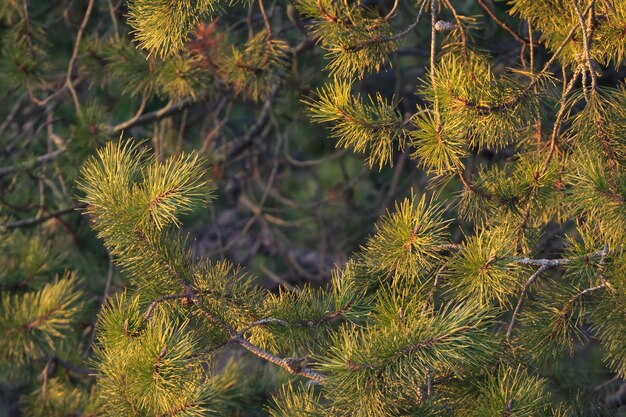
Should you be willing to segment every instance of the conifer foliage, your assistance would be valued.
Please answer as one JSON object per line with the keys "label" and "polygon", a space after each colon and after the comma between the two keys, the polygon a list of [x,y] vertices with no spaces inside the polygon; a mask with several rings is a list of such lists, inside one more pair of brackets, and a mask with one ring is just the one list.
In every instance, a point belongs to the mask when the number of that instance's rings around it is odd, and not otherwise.
{"label": "conifer foliage", "polygon": [[[44,112],[67,91],[77,118],[68,144],[49,128],[47,155],[0,169],[0,177],[16,174],[65,154],[69,167],[54,172],[76,181],[77,205],[128,284],[108,296],[110,277],[95,326],[80,334],[81,319],[90,308],[83,278],[65,267],[44,238],[21,231],[25,221],[9,221],[2,231],[0,372],[5,379],[35,386],[20,401],[23,415],[190,416],[269,415],[273,417],[498,416],[619,416],[626,401],[626,142],[626,88],[622,79],[626,55],[626,2],[606,0],[511,0],[506,3],[431,0],[382,2],[311,0],[222,4],[219,0],[129,0],[127,17],[133,39],[120,35],[114,6],[110,7],[115,34],[80,41],[95,3],[89,0],[62,86],[40,101],[36,93],[48,90],[44,40],[20,3],[4,0],[0,17],[12,30],[2,38],[16,40],[3,46],[1,69]],[[233,145],[240,152],[271,131],[276,137],[273,164],[259,204],[249,225],[261,217],[268,237],[269,223],[292,224],[264,211],[266,199],[295,204],[272,188],[287,135],[302,133],[284,128],[276,97],[284,98],[285,113],[292,113],[297,98],[312,124],[323,124],[335,146],[356,151],[374,175],[392,174],[381,216],[347,261],[336,266],[323,282],[263,288],[254,274],[228,260],[199,256],[183,228],[184,220],[208,205],[222,170],[239,158],[233,150],[222,155],[213,146],[232,110],[235,124],[255,103],[263,103],[257,120]],[[163,142],[135,140],[122,132],[147,122],[159,121],[213,96],[217,110],[201,149],[183,151],[181,132],[175,149],[164,149]],[[122,123],[106,124],[98,103],[82,104],[74,72],[139,104],[139,112]],[[479,38],[487,25],[516,45],[514,58],[497,56]],[[313,76],[305,67],[323,62],[322,84],[301,95],[291,85]],[[271,398],[264,398],[254,374],[260,367],[273,373]],[[409,170],[420,177],[393,204],[404,174]],[[284,159],[297,166],[323,164],[327,161],[297,162],[284,146]],[[169,99],[163,108],[144,114],[147,104]],[[258,170],[257,155],[250,156],[251,171]],[[396,87],[381,85],[391,73]],[[81,355],[88,370],[73,363]],[[43,367],[37,384],[32,371]],[[411,89],[402,88],[409,73]],[[153,125],[155,136],[165,123]],[[50,367],[66,369],[63,376]],[[244,24],[248,34],[236,32]]]}

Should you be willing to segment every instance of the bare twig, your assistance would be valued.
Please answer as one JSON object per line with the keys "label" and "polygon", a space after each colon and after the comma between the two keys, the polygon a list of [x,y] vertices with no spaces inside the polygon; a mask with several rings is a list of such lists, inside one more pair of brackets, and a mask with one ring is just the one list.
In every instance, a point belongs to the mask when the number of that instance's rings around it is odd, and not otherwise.
{"label": "bare twig", "polygon": [[506,23],[500,20],[493,11],[485,2],[484,0],[477,0],[478,3],[493,20],[503,29],[510,34],[519,42],[523,44],[528,44],[532,45],[533,44],[532,40],[527,39],[523,38],[519,35]]}
{"label": "bare twig", "polygon": [[35,158],[34,160],[24,162],[11,166],[0,168],[0,178],[4,176],[9,175],[21,170],[27,169],[35,165],[43,164],[44,163],[55,159],[61,155],[64,151],[64,149],[58,149],[48,153]]}
{"label": "bare twig", "polygon": [[514,311],[509,325],[506,334],[506,341],[510,340],[513,329],[515,325],[516,319],[520,312],[526,295],[530,287],[539,276],[549,268],[552,266],[549,264],[544,264],[529,278],[524,287],[519,297],[519,299]]}
{"label": "bare twig", "polygon": [[133,117],[126,121],[118,124],[112,128],[113,132],[121,132],[127,129],[132,126],[140,119],[142,115],[148,100],[148,97],[144,94],[141,101],[140,105],[136,113]]}
{"label": "bare twig", "polygon": [[13,229],[17,228],[37,225],[50,219],[59,217],[66,214],[76,211],[78,209],[86,207],[83,203],[78,205],[72,206],[67,208],[36,217],[17,221],[8,223],[4,226],[7,229]]}
{"label": "bare twig", "polygon": [[123,122],[112,128],[112,133],[121,133],[121,131],[137,125],[143,124],[163,119],[186,109],[197,103],[197,102],[192,99],[186,99],[178,103],[169,102],[166,106],[158,110],[144,114],[129,122]]}
{"label": "bare twig", "polygon": [[72,55],[69,60],[65,83],[71,93],[77,113],[81,114],[81,109],[79,101],[72,79],[73,69],[77,58],[82,37],[92,12],[95,0],[89,0],[88,6],[78,31],[77,34]]}

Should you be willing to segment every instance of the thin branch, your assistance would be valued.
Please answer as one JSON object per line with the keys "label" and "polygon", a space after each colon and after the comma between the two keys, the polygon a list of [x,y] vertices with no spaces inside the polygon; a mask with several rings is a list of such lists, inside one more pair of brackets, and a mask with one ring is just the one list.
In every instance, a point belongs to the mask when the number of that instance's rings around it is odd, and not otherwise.
{"label": "thin branch", "polygon": [[84,375],[93,375],[96,373],[93,370],[76,365],[62,359],[56,356],[52,358],[53,362],[68,370],[77,374]]}
{"label": "thin branch", "polygon": [[[435,74],[436,40],[437,4],[436,0],[430,0],[431,8],[431,33],[430,56],[430,76],[432,85],[435,86],[436,84]],[[439,102],[438,98],[435,94],[434,103],[434,112],[436,120],[437,126],[440,126],[440,121]]]}
{"label": "thin branch", "polygon": [[547,170],[550,162],[556,150],[557,140],[559,134],[562,121],[565,114],[567,98],[571,92],[581,72],[580,68],[577,68],[570,81],[563,91],[562,96],[560,101],[560,105],[554,124],[550,140],[550,146],[541,175]]}
{"label": "thin branch", "polygon": [[7,116],[3,122],[0,126],[0,137],[4,132],[5,130],[8,126],[13,120],[18,111],[19,111],[24,100],[27,96],[28,95],[24,94],[18,98]]}
{"label": "thin branch", "polygon": [[413,31],[418,24],[420,20],[428,0],[424,0],[421,6],[418,14],[414,22],[408,26],[405,30],[396,34],[389,36],[378,36],[371,39],[367,40],[351,45],[349,45],[343,48],[345,51],[352,52],[356,52],[361,50],[369,46],[373,45],[386,43],[393,42],[399,40],[403,38]]}
{"label": "thin branch", "polygon": [[108,4],[109,11],[111,18],[113,26],[114,33],[117,35],[119,31],[118,28],[118,23],[116,15],[116,7],[113,6],[112,1],[113,0],[107,0]]}
{"label": "thin branch", "polygon": [[148,100],[148,98],[145,94],[142,96],[142,100],[138,109],[136,113],[133,117],[126,121],[118,124],[112,128],[113,132],[121,132],[127,129],[132,126],[140,119],[142,115]]}
{"label": "thin branch", "polygon": [[272,324],[278,324],[284,326],[288,326],[288,323],[283,320],[279,319],[271,318],[266,318],[264,319],[256,320],[245,327],[245,328],[238,332],[238,335],[242,337],[249,331],[253,328],[259,326],[264,326]]}
{"label": "thin branch", "polygon": [[[115,269],[112,255],[108,250],[109,264],[106,282],[99,308],[99,312],[100,312],[101,312],[106,303],[107,299],[108,299],[111,286]],[[96,320],[94,324],[90,340],[85,353],[85,356],[89,356],[92,352],[97,333],[98,327],[100,321]],[[96,317],[99,317],[99,313]]]}
{"label": "thin branch", "polygon": [[89,0],[88,6],[83,19],[79,28],[76,38],[72,55],[69,60],[65,84],[68,88],[72,96],[77,113],[81,114],[81,109],[78,97],[71,78],[72,78],[73,70],[79,51],[79,49],[83,34],[93,9],[94,4],[95,0]]}
{"label": "thin branch", "polygon": [[17,228],[37,225],[50,219],[59,217],[85,207],[84,203],[79,205],[71,206],[67,208],[36,217],[17,221],[9,223],[3,226],[7,229],[13,229]]}
{"label": "thin branch", "polygon": [[538,269],[528,280],[525,285],[521,293],[517,304],[514,311],[509,325],[506,334],[506,341],[510,340],[513,329],[515,325],[516,319],[520,312],[526,295],[530,287],[539,276],[548,269],[549,269],[551,265],[545,264]]}
{"label": "thin branch", "polygon": [[[583,38],[583,47],[587,64],[591,79],[592,92],[595,92],[597,88],[597,77],[594,69],[592,63],[590,52],[590,38],[585,21],[578,5],[578,0],[572,0],[577,16],[578,16]],[[590,0],[590,6],[594,4],[595,0]]]}
{"label": "thin branch", "polygon": [[4,176],[9,175],[21,170],[27,169],[35,165],[43,164],[44,163],[55,159],[61,155],[66,149],[58,149],[51,152],[37,157],[33,160],[24,162],[11,166],[0,168],[0,178]]}
{"label": "thin branch", "polygon": [[390,19],[393,15],[397,9],[399,2],[398,0],[394,0],[394,3],[391,9],[382,19],[384,21],[386,21]]}
{"label": "thin branch", "polygon": [[532,45],[533,43],[531,40],[523,38],[519,35],[506,23],[500,20],[487,4],[486,4],[484,0],[477,0],[478,3],[493,20],[503,29],[513,36],[520,43],[528,45]]}
{"label": "thin branch", "polygon": [[584,296],[589,293],[602,289],[607,288],[607,284],[605,283],[603,283],[599,285],[594,287],[587,288],[579,292],[574,298],[576,299]]}
{"label": "thin branch", "polygon": [[456,22],[456,25],[459,30],[463,47],[463,51],[466,59],[468,55],[468,44],[467,37],[460,18],[450,0],[444,0],[450,10],[451,11]]}
{"label": "thin branch", "polygon": [[144,114],[132,121],[132,123],[124,122],[111,129],[113,133],[121,133],[121,131],[137,125],[143,124],[163,119],[186,109],[187,109],[197,102],[192,99],[187,99],[177,103],[169,102],[166,106],[158,110]]}
{"label": "thin branch", "polygon": [[495,201],[495,197],[483,189],[472,183],[466,178],[464,173],[462,172],[460,167],[456,166],[456,173],[465,188],[486,199],[491,201]]}
{"label": "thin branch", "polygon": [[[553,267],[565,265],[569,264],[578,258],[547,259],[534,259],[526,257],[524,258],[513,258],[512,262],[522,265],[535,266],[542,266]],[[608,248],[604,248],[593,253],[585,255],[586,257],[599,258],[605,257],[608,253]]]}
{"label": "thin branch", "polygon": [[166,295],[155,300],[150,304],[148,308],[144,314],[144,320],[147,320],[146,321],[150,319],[153,313],[155,308],[161,303],[169,300],[182,299],[183,299],[187,298],[187,294],[175,294],[171,295]]}
{"label": "thin branch", "polygon": [[[526,295],[530,287],[539,276],[548,269],[554,267],[565,265],[571,263],[575,258],[551,259],[538,259],[522,258],[517,260],[514,262],[525,265],[541,266],[527,281],[520,295],[519,299],[512,316],[511,321],[508,327],[506,335],[506,340],[509,341],[514,327],[516,319],[520,312]],[[581,291],[574,299],[596,290],[607,287],[607,283],[602,283],[601,285]],[[608,251],[607,247],[594,253],[590,256],[603,258],[607,255]]]}
{"label": "thin branch", "polygon": [[303,359],[291,358],[281,358],[271,353],[266,351],[251,343],[247,340],[241,337],[236,337],[232,341],[239,344],[247,350],[259,357],[279,366],[291,373],[309,378],[320,383],[325,383],[326,377],[320,373],[314,371],[309,368],[301,366]]}

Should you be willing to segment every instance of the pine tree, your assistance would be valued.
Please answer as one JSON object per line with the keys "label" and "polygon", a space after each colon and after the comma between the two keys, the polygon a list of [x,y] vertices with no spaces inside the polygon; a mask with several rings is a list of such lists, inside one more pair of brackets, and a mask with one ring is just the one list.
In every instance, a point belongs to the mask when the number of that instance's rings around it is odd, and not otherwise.
{"label": "pine tree", "polygon": [[[50,128],[31,150],[17,145],[20,133],[8,140],[3,160],[18,154],[0,173],[18,205],[32,196],[27,174],[38,173],[40,206],[36,218],[9,219],[3,227],[0,313],[2,377],[20,390],[22,415],[199,416],[566,416],[619,415],[624,396],[612,388],[626,378],[626,88],[620,79],[626,58],[626,2],[606,0],[512,0],[505,4],[435,0],[381,2],[314,0],[236,4],[202,1],[129,1],[126,28],[118,20],[118,10],[109,2],[86,0],[68,60],[48,60],[44,3],[3,1],[0,17],[4,23],[1,71],[23,97],[7,115],[6,131],[26,100],[43,111]],[[369,199],[383,200],[384,209],[371,234],[322,282],[290,283],[271,273],[280,284],[275,290],[262,287],[257,276],[228,259],[199,256],[182,225],[220,192],[220,175],[257,141],[273,137],[263,150],[272,157],[267,179],[256,177],[259,199],[238,198],[253,214],[239,235],[244,235],[258,220],[271,240],[268,223],[308,230],[297,218],[274,208],[277,201],[295,209],[300,206],[273,186],[281,166],[332,168],[327,158],[302,162],[289,155],[289,136],[305,136],[293,109],[303,107],[310,122],[323,124],[335,145],[360,153],[372,177],[390,175],[389,189],[346,199],[346,219]],[[81,317],[90,311],[85,278],[55,253],[59,233],[23,232],[22,226],[41,225],[79,207],[128,285],[111,292],[112,268],[95,323],[80,334]],[[193,131],[187,110],[207,100],[214,106],[210,127]],[[482,38],[488,29],[516,45],[516,56],[501,57]],[[235,130],[252,108],[258,110],[255,121],[222,150],[215,143]],[[54,132],[53,111],[60,112],[73,112],[67,141]],[[260,169],[257,155],[250,151],[242,175],[256,176]],[[48,218],[43,212],[49,196],[66,205]],[[76,184],[77,204],[69,198],[65,180]],[[182,145],[183,131],[206,139]],[[299,94],[308,77],[321,85]],[[104,36],[90,18],[112,26]],[[154,134],[151,142],[131,139],[131,130],[139,136]],[[421,181],[402,182],[408,171]],[[336,176],[349,176],[345,163]],[[396,86],[383,85],[390,73]],[[53,75],[61,67],[61,84]],[[331,205],[332,194],[319,204]],[[110,110],[122,105],[136,110]],[[153,122],[152,133],[141,127]]]}

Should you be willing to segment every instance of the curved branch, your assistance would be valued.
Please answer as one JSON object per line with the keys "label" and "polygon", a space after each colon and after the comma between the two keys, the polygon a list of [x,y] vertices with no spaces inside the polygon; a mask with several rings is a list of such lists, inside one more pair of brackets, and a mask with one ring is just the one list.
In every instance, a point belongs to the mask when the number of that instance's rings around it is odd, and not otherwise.
{"label": "curved branch", "polygon": [[528,39],[523,38],[519,35],[506,23],[500,20],[485,2],[484,0],[477,0],[478,3],[493,20],[503,29],[514,37],[520,43],[528,45],[532,44],[538,46],[535,44]]}
{"label": "curved branch", "polygon": [[394,35],[388,36],[378,36],[368,40],[358,43],[344,47],[343,50],[350,52],[357,52],[372,45],[393,42],[399,40],[403,38],[413,31],[418,24],[422,15],[427,1],[424,1],[421,6],[417,17],[415,21],[404,30]]}

